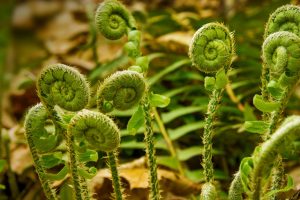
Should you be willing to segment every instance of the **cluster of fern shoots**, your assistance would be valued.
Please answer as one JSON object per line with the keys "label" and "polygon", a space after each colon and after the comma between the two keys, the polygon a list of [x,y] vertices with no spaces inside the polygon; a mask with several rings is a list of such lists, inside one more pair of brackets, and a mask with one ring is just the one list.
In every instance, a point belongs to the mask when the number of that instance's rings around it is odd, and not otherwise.
{"label": "cluster of fern shoots", "polygon": [[[165,106],[169,103],[164,96],[152,93],[146,80],[149,58],[141,54],[141,33],[137,28],[135,20],[129,11],[117,0],[105,0],[97,9],[95,17],[95,24],[100,33],[108,39],[115,40],[127,35],[128,40],[124,46],[124,50],[135,64],[125,70],[117,72],[108,77],[99,85],[96,96],[97,102],[97,110],[89,104],[91,98],[90,87],[84,76],[74,68],[61,64],[53,64],[46,67],[41,72],[37,82],[37,91],[41,102],[30,109],[26,116],[25,123],[26,137],[34,160],[34,164],[46,196],[50,200],[59,199],[52,185],[52,181],[61,179],[70,174],[75,200],[92,199],[86,179],[91,179],[97,172],[96,167],[87,167],[86,162],[96,162],[98,158],[98,151],[106,152],[111,173],[115,199],[119,200],[127,198],[124,194],[118,170],[118,149],[120,142],[120,131],[110,114],[113,110],[137,109],[128,123],[129,130],[134,132],[144,125],[146,151],[149,173],[150,200],[161,200],[158,179],[152,123],[152,113],[155,107]],[[263,64],[261,80],[262,84],[261,93],[254,96],[253,103],[262,113],[261,121],[248,121],[243,125],[247,131],[261,134],[263,143],[257,146],[252,156],[243,159],[230,187],[228,198],[234,200],[250,199],[254,200],[265,199],[278,199],[278,193],[292,189],[292,179],[285,174],[281,153],[292,147],[292,142],[299,137],[300,125],[300,116],[290,116],[284,120],[283,114],[289,98],[299,78],[300,58],[300,7],[287,5],[276,10],[270,17],[266,26],[262,51]],[[215,186],[212,156],[212,141],[214,133],[214,123],[226,85],[229,84],[228,75],[235,55],[234,44],[234,37],[227,27],[220,23],[214,22],[202,26],[194,35],[189,48],[189,56],[193,64],[197,69],[206,74],[204,85],[210,96],[202,139],[204,148],[202,158],[205,179],[200,196],[201,200],[211,200],[218,199],[218,190]],[[48,169],[54,166],[53,162],[58,162],[63,165],[60,172],[56,174],[50,173]],[[67,158],[63,157],[59,150],[64,144],[69,152]],[[48,127],[55,127],[54,130]]]}

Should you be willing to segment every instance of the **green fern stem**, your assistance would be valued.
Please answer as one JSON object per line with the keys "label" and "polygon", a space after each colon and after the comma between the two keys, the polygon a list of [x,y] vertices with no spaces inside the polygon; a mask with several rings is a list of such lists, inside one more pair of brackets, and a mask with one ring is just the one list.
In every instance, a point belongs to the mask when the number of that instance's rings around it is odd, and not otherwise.
{"label": "green fern stem", "polygon": [[204,169],[204,174],[206,183],[207,182],[212,182],[213,180],[213,173],[212,152],[212,148],[213,128],[213,124],[216,113],[221,100],[222,94],[224,90],[222,89],[214,89],[212,93],[212,95],[208,105],[207,115],[205,119],[205,124],[203,136],[202,140],[204,145],[203,156],[202,165]]}
{"label": "green fern stem", "polygon": [[243,186],[241,180],[240,172],[236,173],[232,182],[229,189],[228,199],[231,200],[243,200],[243,195],[242,197],[243,191],[244,193]]}
{"label": "green fern stem", "polygon": [[81,176],[79,176],[80,179],[79,180],[81,185],[82,197],[82,198],[86,200],[90,200],[91,198],[91,197],[88,186],[87,182],[85,178]]}
{"label": "green fern stem", "polygon": [[[276,129],[282,118],[283,112],[286,107],[286,105],[288,101],[290,93],[290,87],[289,87],[284,90],[282,98],[279,100],[281,103],[280,108],[275,111],[271,114],[270,124],[267,132],[265,135],[265,142],[271,136]],[[285,175],[283,165],[282,159],[281,155],[278,155],[274,166],[273,168],[273,172],[271,182],[271,190],[277,190],[281,189]],[[276,200],[276,194],[275,194],[270,197],[270,200]]]}
{"label": "green fern stem", "polygon": [[202,191],[200,196],[200,200],[216,200],[217,198],[217,192],[215,187],[212,183],[208,182],[202,185]]}
{"label": "green fern stem", "polygon": [[143,100],[141,104],[144,112],[145,120],[145,132],[146,152],[148,161],[148,165],[150,169],[149,176],[151,195],[151,200],[158,200],[161,198],[159,190],[159,185],[157,171],[157,166],[155,154],[154,139],[154,135],[152,124],[151,109],[150,102],[148,94],[148,92],[146,92]]}
{"label": "green fern stem", "polygon": [[112,178],[112,182],[114,190],[115,199],[118,200],[122,200],[123,198],[121,183],[117,167],[118,166],[117,159],[117,151],[107,152],[109,165],[111,172]]}
{"label": "green fern stem", "polygon": [[300,128],[300,116],[293,116],[286,119],[283,123],[277,130],[270,138],[270,139],[263,143],[260,150],[257,155],[253,155],[254,161],[254,166],[252,175],[251,179],[252,181],[252,185],[251,187],[253,192],[252,193],[250,199],[255,200],[259,200],[261,195],[261,189],[262,187],[261,182],[263,178],[269,174],[272,167],[273,160],[276,159],[277,155],[281,153],[282,146],[287,143],[290,143],[299,137],[298,132]]}
{"label": "green fern stem", "polygon": [[284,89],[282,96],[283,97],[278,100],[280,103],[280,107],[275,111],[271,113],[270,119],[270,123],[269,127],[267,131],[264,135],[264,141],[266,141],[273,133],[276,129],[282,118],[282,116],[289,98],[291,89],[290,88],[292,87],[288,87]]}
{"label": "green fern stem", "polygon": [[82,186],[81,181],[82,183],[82,179],[79,175],[78,165],[79,165],[78,159],[75,150],[75,139],[73,134],[67,134],[67,139],[66,141],[68,149],[69,158],[70,158],[69,160],[71,175],[72,178],[75,195],[75,199],[78,200],[83,200],[82,193],[83,193]]}
{"label": "green fern stem", "polygon": [[[281,155],[278,155],[276,159],[275,165],[274,165],[272,174],[272,178],[270,191],[278,190],[282,188],[284,181],[285,173],[283,165],[283,163]],[[275,194],[270,197],[270,200],[278,200],[277,195]]]}
{"label": "green fern stem", "polygon": [[[262,85],[261,88],[261,93],[264,100],[268,100],[269,99],[269,95],[267,90],[267,86],[269,81],[269,70],[266,65],[267,64],[263,63],[262,70],[261,81]],[[269,118],[269,114],[264,112],[262,116],[263,120],[267,120]]]}
{"label": "green fern stem", "polygon": [[59,142],[64,138],[65,140],[66,124],[67,124],[63,119],[59,113],[55,110],[54,106],[48,105],[44,103],[45,107],[46,110],[49,115],[49,117],[52,121],[56,131],[59,137],[59,139],[58,137]]}
{"label": "green fern stem", "polygon": [[27,136],[27,138],[28,144],[31,152],[34,163],[35,168],[41,182],[43,189],[48,200],[58,200],[57,195],[56,197],[55,191],[51,188],[51,184],[49,180],[46,177],[46,173],[41,163],[36,149],[34,145],[32,136],[30,134],[25,136]]}

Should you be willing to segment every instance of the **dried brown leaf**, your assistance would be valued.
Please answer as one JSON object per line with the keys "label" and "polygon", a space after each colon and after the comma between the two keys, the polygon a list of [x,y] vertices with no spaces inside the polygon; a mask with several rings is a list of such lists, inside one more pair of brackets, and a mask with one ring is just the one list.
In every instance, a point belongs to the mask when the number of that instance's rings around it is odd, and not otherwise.
{"label": "dried brown leaf", "polygon": [[28,2],[29,6],[31,9],[34,16],[37,17],[42,18],[51,16],[59,12],[63,7],[62,8],[63,2],[61,1],[52,1],[40,0],[38,1],[30,1]]}
{"label": "dried brown leaf", "polygon": [[[163,169],[158,169],[158,176],[161,187],[163,193],[164,199],[183,199],[183,197],[199,193],[201,189],[201,185],[193,182],[183,177],[172,171],[167,170]],[[119,174],[129,196],[133,195],[132,193],[137,191],[141,189],[142,191],[146,192],[149,186],[148,181],[148,169],[143,166],[145,163],[145,159],[143,158],[133,162],[133,164],[125,164],[125,166],[121,165],[119,168]],[[100,191],[103,192],[102,187],[107,187],[107,180],[111,180],[111,177],[109,169],[104,169],[99,171],[95,177],[91,180],[90,185],[93,189],[96,194]],[[132,166],[132,168],[129,167]]]}
{"label": "dried brown leaf", "polygon": [[192,33],[186,32],[173,32],[159,37],[156,41],[156,44],[160,46],[160,48],[163,48],[168,50],[169,51],[180,53],[185,53],[188,51],[188,47],[190,42],[192,38]]}
{"label": "dried brown leaf", "polygon": [[33,163],[31,155],[29,149],[27,145],[11,145],[14,146],[11,150],[11,158],[10,162],[13,173],[14,172],[19,175],[21,175],[24,171],[24,170],[33,165]]}
{"label": "dried brown leaf", "polygon": [[34,26],[33,15],[32,11],[30,7],[27,3],[22,3],[17,6],[16,7],[13,12],[12,21],[12,25],[14,28],[23,29],[30,29]]}

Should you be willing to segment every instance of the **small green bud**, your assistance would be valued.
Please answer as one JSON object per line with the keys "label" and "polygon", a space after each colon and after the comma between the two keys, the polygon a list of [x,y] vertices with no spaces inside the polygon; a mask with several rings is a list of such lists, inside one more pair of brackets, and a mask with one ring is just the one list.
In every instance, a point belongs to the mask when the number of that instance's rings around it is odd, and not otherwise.
{"label": "small green bud", "polygon": [[140,54],[139,47],[133,42],[130,41],[128,42],[124,45],[124,49],[128,56],[132,58],[135,58],[139,56]]}
{"label": "small green bud", "polygon": [[137,44],[137,46],[139,46],[141,39],[141,32],[137,30],[133,30],[129,32],[128,35],[128,41],[135,42],[133,43]]}
{"label": "small green bud", "polygon": [[214,87],[216,81],[214,77],[207,77],[209,76],[205,77],[204,81],[204,85],[206,90],[211,91],[215,88]]}
{"label": "small green bud", "polygon": [[149,64],[149,60],[148,56],[141,56],[143,57],[138,57],[136,60],[136,65],[140,66],[142,68],[143,72],[146,72],[148,70]]}
{"label": "small green bud", "polygon": [[223,68],[217,72],[216,77],[216,87],[217,89],[221,89],[225,88],[226,84],[228,83],[228,79],[224,68]]}
{"label": "small green bud", "polygon": [[142,68],[140,66],[134,65],[132,67],[131,65],[128,69],[128,70],[135,71],[141,73],[143,72]]}

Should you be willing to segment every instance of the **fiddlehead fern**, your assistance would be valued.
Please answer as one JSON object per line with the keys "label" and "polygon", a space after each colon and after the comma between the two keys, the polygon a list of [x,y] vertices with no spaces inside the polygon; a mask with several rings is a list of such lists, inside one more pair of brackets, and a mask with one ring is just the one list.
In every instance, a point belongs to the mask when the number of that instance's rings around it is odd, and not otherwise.
{"label": "fiddlehead fern", "polygon": [[[37,82],[37,91],[40,98],[44,106],[43,113],[45,118],[48,114],[52,121],[59,136],[65,135],[67,134],[63,134],[66,130],[66,123],[58,113],[54,107],[56,105],[60,106],[60,107],[70,111],[78,111],[84,108],[87,104],[89,100],[89,86],[86,81],[83,75],[82,75],[76,70],[72,68],[62,64],[54,64],[50,65],[43,70],[40,75]],[[40,123],[39,128],[41,128],[41,133],[46,132],[42,128],[43,124]],[[78,183],[74,184],[77,188],[81,186],[78,178]],[[83,190],[83,195],[87,193],[87,190]]]}
{"label": "fiddlehead fern", "polygon": [[294,76],[299,74],[300,54],[299,47],[300,49],[300,38],[296,35],[292,33],[285,31],[281,31],[272,34],[268,36],[264,42],[263,47],[263,58],[264,62],[269,66],[271,79],[274,78],[279,79],[281,74],[285,72],[287,76]]}
{"label": "fiddlehead fern", "polygon": [[133,30],[136,29],[135,21],[133,17],[127,10],[119,1],[115,0],[105,0],[98,8],[96,12],[95,19],[96,25],[101,33],[107,38],[113,40],[119,39],[123,36],[127,34],[128,34],[129,30]]}
{"label": "fiddlehead fern", "polygon": [[300,7],[292,5],[284,5],[271,14],[267,23],[265,30],[264,38],[267,38],[270,34],[281,31],[286,31],[291,32],[297,35],[298,36],[300,36]]}
{"label": "fiddlehead fern", "polygon": [[[221,100],[223,91],[227,81],[227,76],[226,74],[230,67],[234,53],[234,48],[233,50],[234,43],[232,34],[229,31],[224,25],[217,23],[210,23],[205,25],[197,31],[193,37],[189,50],[189,55],[194,65],[201,71],[208,73],[217,72],[214,77],[205,77],[205,85],[208,90],[212,91],[211,98],[208,105],[208,109],[206,114],[204,131],[202,140],[204,147],[202,162],[202,164],[204,171],[205,180],[207,184],[212,184],[213,180],[212,146],[213,128],[213,124],[216,113]],[[208,196],[206,190],[202,190],[202,196]]]}
{"label": "fiddlehead fern", "polygon": [[143,96],[145,91],[146,85],[145,81],[143,77],[140,73],[128,70],[123,70],[125,71],[120,71],[115,73],[111,76],[104,80],[104,81],[99,87],[97,95],[98,101],[97,100],[98,108],[103,112],[110,112],[114,108],[121,110],[125,110],[130,108],[135,105],[140,101]]}
{"label": "fiddlehead fern", "polygon": [[300,122],[300,116],[291,116],[285,120],[282,124],[275,132],[270,138],[270,139],[263,143],[260,150],[255,153],[257,154],[253,156],[254,165],[252,174],[251,178],[252,182],[251,188],[252,190],[251,199],[255,200],[259,200],[261,196],[261,189],[263,188],[261,183],[263,179],[263,177],[267,177],[270,173],[273,163],[273,161],[282,151],[284,148],[286,150],[287,145],[293,142],[294,140],[299,138]]}
{"label": "fiddlehead fern", "polygon": [[291,91],[299,76],[300,56],[300,38],[296,35],[292,33],[284,31],[280,31],[272,34],[268,36],[264,42],[263,47],[263,59],[264,63],[268,66],[270,74],[270,81],[278,82],[278,86],[277,91],[282,91],[281,94],[276,96],[275,98],[273,97],[274,100],[280,102],[280,106],[277,110],[272,113],[270,126],[265,136],[265,139],[269,137],[275,129],[280,119],[281,114],[283,111],[288,100],[289,94]]}
{"label": "fiddlehead fern", "polygon": [[223,67],[226,71],[231,64],[234,53],[234,45],[233,36],[225,26],[219,23],[209,23],[200,28],[194,35],[189,48],[189,56],[191,59],[193,64],[201,71],[208,73],[212,72],[216,72]]}
{"label": "fiddlehead fern", "polygon": [[115,0],[106,0],[99,6],[96,12],[95,19],[96,25],[99,30],[105,37],[109,39],[114,40],[120,39],[123,35],[128,35],[128,42],[125,44],[124,49],[127,53],[129,57],[136,58],[141,55],[140,49],[141,35],[140,31],[136,30],[136,23],[134,18],[131,14],[119,1]]}
{"label": "fiddlehead fern", "polygon": [[[299,77],[299,73],[300,55],[299,51],[300,49],[300,38],[295,34],[291,32],[283,31],[278,31],[280,32],[273,33],[268,36],[264,42],[263,47],[263,58],[264,62],[268,68],[270,81],[277,83],[278,81],[278,88],[274,88],[278,91],[281,91],[281,94],[273,97],[273,101],[276,101],[280,103],[279,108],[272,112],[270,118],[270,124],[268,129],[264,136],[266,140],[274,131],[281,120],[283,112],[285,108],[292,90]],[[275,190],[280,188],[282,184],[282,180],[284,173],[282,163],[282,159],[278,156],[275,168],[275,172],[271,186],[271,188]],[[299,12],[299,8],[287,6],[282,8],[274,12],[285,13],[284,11],[292,9],[296,13],[294,17],[300,14]],[[276,198],[273,194],[272,200]],[[294,10],[298,9],[298,11]]]}
{"label": "fiddlehead fern", "polygon": [[[270,34],[275,33],[281,31],[287,31],[296,34],[299,38],[300,34],[300,28],[299,30],[300,21],[300,7],[292,5],[284,5],[271,14],[269,18],[265,28],[264,39],[266,39]],[[269,66],[265,63],[263,62],[261,81],[262,83],[262,95],[264,100],[269,100],[269,94],[267,90],[267,86],[270,81],[270,71]],[[264,114],[264,118],[266,118],[267,114],[265,112]]]}
{"label": "fiddlehead fern", "polygon": [[[81,185],[83,185],[84,181],[83,177],[79,177],[78,175],[80,164],[78,161],[77,155],[75,150],[79,143],[86,143],[88,147],[93,149],[102,151],[111,152],[115,150],[119,146],[120,140],[120,134],[119,130],[115,124],[110,118],[105,115],[101,113],[85,110],[83,110],[75,115],[70,122],[67,133],[67,142],[70,159],[71,171],[72,176],[74,185],[74,189],[76,194],[76,199],[83,199],[81,194],[83,193]],[[118,187],[117,190],[121,190]]]}
{"label": "fiddlehead fern", "polygon": [[73,137],[79,142],[86,142],[88,147],[92,149],[101,151],[110,152],[114,150],[119,146],[120,140],[120,135],[119,130],[115,124],[110,118],[105,115],[101,113],[89,111],[87,110],[83,110],[75,115],[70,122],[68,129],[68,135]]}
{"label": "fiddlehead fern", "polygon": [[63,64],[54,64],[45,68],[41,73],[37,83],[37,88],[38,94],[41,100],[46,107],[53,107],[57,105],[67,110],[72,111],[78,111],[84,108],[87,104],[89,100],[89,93],[90,89],[84,77],[76,70]]}
{"label": "fiddlehead fern", "polygon": [[31,136],[32,140],[33,140],[33,144],[38,152],[48,152],[54,149],[58,144],[58,138],[59,136],[57,134],[48,132],[45,128],[46,121],[49,119],[49,115],[46,109],[42,104],[38,104],[32,108],[26,117],[25,124],[26,134]]}
{"label": "fiddlehead fern", "polygon": [[[109,0],[103,3],[98,9],[96,15],[96,22],[99,29],[102,34],[109,39],[117,39],[126,34],[128,35],[128,41],[123,48],[127,52],[128,56],[134,58],[136,62],[136,66],[132,66],[130,69],[134,71],[127,70],[115,73],[101,84],[98,90],[97,99],[98,109],[103,112],[110,112],[114,108],[121,110],[129,109],[139,102],[143,110],[145,118],[145,129],[146,153],[148,158],[150,171],[149,176],[150,178],[149,183],[151,191],[150,193],[151,199],[156,200],[160,199],[155,152],[153,137],[151,110],[148,91],[146,91],[146,85],[144,77],[138,72],[146,72],[148,65],[147,57],[141,57],[140,42],[141,44],[141,33],[135,27],[135,22],[132,16],[117,1]],[[118,17],[111,15],[112,26],[107,29],[109,25],[105,20],[109,22],[108,17],[110,13],[115,14],[113,13],[122,14]],[[121,27],[117,21],[117,19],[121,21],[120,25],[126,25]],[[120,32],[115,28],[120,26]],[[124,21],[119,18],[123,17]],[[117,11],[117,6],[119,7]]]}
{"label": "fiddlehead fern", "polygon": [[41,138],[47,137],[45,138],[49,137],[49,136],[43,125],[44,125],[46,120],[48,116],[46,110],[42,104],[37,104],[37,105],[31,108],[26,116],[25,121],[25,130],[26,136],[28,143],[32,156],[36,170],[40,180],[47,199],[51,200],[55,200],[59,198],[56,197],[55,191],[51,188],[51,184],[49,180],[47,178],[46,172],[42,165],[40,158],[38,154],[38,151],[44,151],[46,150],[42,148],[44,144],[48,151],[49,150],[53,148],[53,143],[50,138],[50,145],[46,146],[47,142],[43,139]]}

